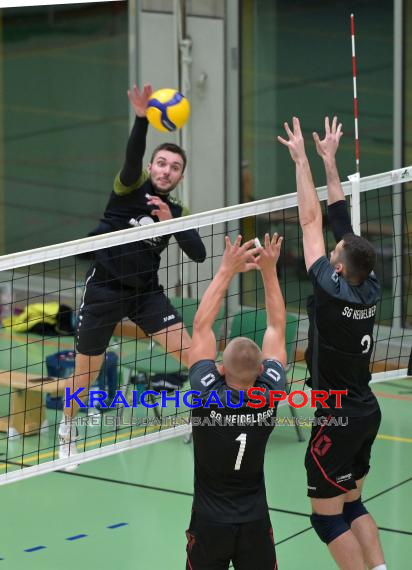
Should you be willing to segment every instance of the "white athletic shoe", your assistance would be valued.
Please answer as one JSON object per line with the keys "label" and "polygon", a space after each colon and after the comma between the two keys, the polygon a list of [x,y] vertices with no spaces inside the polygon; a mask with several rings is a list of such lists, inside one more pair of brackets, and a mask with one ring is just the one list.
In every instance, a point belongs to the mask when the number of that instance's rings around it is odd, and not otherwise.
{"label": "white athletic shoe", "polygon": [[[72,422],[66,422],[64,417],[60,424],[59,429],[59,459],[66,459],[75,455],[79,453],[76,445],[76,441],[78,437],[78,433],[77,426],[70,423]],[[65,467],[61,469],[68,471],[72,471],[78,468],[78,464],[72,464]]]}

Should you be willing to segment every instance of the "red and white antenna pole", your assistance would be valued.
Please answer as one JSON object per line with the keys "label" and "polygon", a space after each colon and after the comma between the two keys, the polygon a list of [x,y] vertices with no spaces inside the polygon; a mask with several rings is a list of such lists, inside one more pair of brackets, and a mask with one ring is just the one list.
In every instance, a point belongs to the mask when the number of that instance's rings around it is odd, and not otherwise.
{"label": "red and white antenna pole", "polygon": [[358,119],[357,77],[356,61],[355,46],[355,33],[354,14],[351,14],[351,33],[352,55],[353,86],[354,102],[355,141],[356,174],[349,176],[352,188],[351,203],[351,210],[352,226],[355,234],[360,235],[361,231],[360,216],[360,178],[359,155],[359,142]]}
{"label": "red and white antenna pole", "polygon": [[358,109],[357,86],[357,73],[356,64],[355,41],[355,31],[354,14],[351,14],[351,33],[352,55],[353,86],[354,104],[354,111],[355,133],[355,148],[356,168],[356,172],[359,173],[359,142],[358,119]]}

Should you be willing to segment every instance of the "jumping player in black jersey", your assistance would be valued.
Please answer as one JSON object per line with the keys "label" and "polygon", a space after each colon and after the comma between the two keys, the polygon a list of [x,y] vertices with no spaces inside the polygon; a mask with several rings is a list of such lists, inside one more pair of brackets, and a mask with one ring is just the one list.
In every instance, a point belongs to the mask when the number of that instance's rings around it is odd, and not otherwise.
{"label": "jumping player in black jersey", "polygon": [[[96,260],[88,274],[80,308],[76,336],[76,365],[72,390],[88,386],[96,377],[103,363],[104,355],[116,324],[127,316],[146,333],[163,346],[187,367],[190,338],[182,323],[182,319],[168,300],[158,279],[161,252],[167,247],[171,236],[167,235],[157,238],[130,243],[97,251]],[[182,216],[183,208],[170,194],[183,178],[186,162],[185,152],[179,146],[169,143],[160,144],[153,152],[147,169],[143,168],[148,122],[146,118],[147,103],[152,91],[151,85],[145,85],[142,93],[136,86],[127,94],[136,113],[136,119],[128,140],[125,164],[114,180],[114,187],[99,226],[90,234],[97,235],[172,219]],[[59,431],[60,441],[59,454],[62,458],[76,453],[77,429],[70,421],[78,408],[66,409]],[[201,263],[205,260],[206,254],[201,238],[196,230],[187,230],[174,234],[178,244],[191,260]]]}
{"label": "jumping player in black jersey", "polygon": [[[195,464],[194,500],[191,520],[187,535],[187,570],[226,570],[232,560],[235,570],[273,570],[278,568],[272,529],[267,506],[263,467],[266,444],[272,431],[276,408],[269,408],[269,390],[284,390],[286,357],[285,344],[285,307],[276,272],[282,239],[275,234],[271,240],[266,234],[264,248],[253,248],[254,239],[241,246],[240,235],[232,246],[226,236],[226,247],[219,270],[203,296],[194,321],[192,344],[189,354],[190,371],[189,376],[192,389],[200,391],[203,406],[192,411]],[[252,269],[260,269],[264,285],[267,317],[267,325],[261,349],[250,339],[239,337],[230,341],[223,352],[222,366],[216,364],[216,341],[212,327],[232,278],[237,274]],[[258,388],[264,407],[256,408],[248,407],[247,388]],[[216,394],[223,407],[218,405],[204,406],[212,393]]]}
{"label": "jumping player in black jersey", "polygon": [[314,295],[308,299],[309,337],[306,359],[311,376],[312,388],[327,390],[336,389],[347,390],[347,396],[342,396],[342,408],[337,408],[334,397],[328,398],[329,409],[317,409],[315,415],[329,418],[348,417],[348,425],[322,425],[313,427],[305,459],[308,482],[308,494],[312,503],[311,525],[326,545],[341,570],[386,570],[376,524],[362,503],[361,494],[364,479],[369,470],[371,448],[379,428],[381,416],[378,403],[369,386],[370,376],[369,365],[373,347],[373,330],[377,303],[380,296],[380,287],[373,270],[376,257],[375,249],[368,241],[353,233],[337,169],[335,157],[343,129],[335,116],[331,125],[325,118],[325,137],[321,140],[317,133],[313,134],[317,150],[324,163],[328,190],[328,218],[337,243],[328,260],[326,256],[322,228],[322,214],[305,151],[299,120],[294,117],[292,130],[284,123],[288,139],[278,138],[289,150],[296,167],[299,218],[302,229],[305,262],[314,290]]}

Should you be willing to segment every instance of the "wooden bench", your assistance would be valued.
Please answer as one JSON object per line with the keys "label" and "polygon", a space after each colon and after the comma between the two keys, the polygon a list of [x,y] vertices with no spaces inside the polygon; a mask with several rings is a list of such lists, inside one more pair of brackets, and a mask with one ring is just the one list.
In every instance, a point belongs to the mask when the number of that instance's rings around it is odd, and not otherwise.
{"label": "wooden bench", "polygon": [[64,379],[42,378],[36,375],[15,371],[0,371],[0,385],[9,388],[8,392],[1,397],[10,397],[10,412],[8,416],[0,417],[0,432],[7,432],[11,435],[32,435],[38,433],[41,428],[43,423],[46,418],[45,414],[44,395],[49,394],[55,396],[63,394],[66,383]]}

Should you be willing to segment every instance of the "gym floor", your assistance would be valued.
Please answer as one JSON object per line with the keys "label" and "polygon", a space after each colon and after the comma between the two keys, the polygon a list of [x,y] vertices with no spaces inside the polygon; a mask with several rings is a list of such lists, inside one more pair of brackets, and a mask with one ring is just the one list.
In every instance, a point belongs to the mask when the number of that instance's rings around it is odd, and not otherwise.
{"label": "gym floor", "polygon": [[[104,570],[120,564],[125,569],[167,568],[173,570],[185,567],[185,530],[189,522],[193,489],[193,449],[191,444],[185,444],[181,436],[170,440],[142,447],[81,465],[75,472],[55,472],[0,487],[3,521],[1,525],[0,568],[37,570],[99,567]],[[409,506],[412,489],[412,436],[410,428],[410,404],[412,400],[412,379],[395,379],[373,385],[384,415],[379,435],[373,449],[372,466],[363,497],[381,530],[381,538],[389,568],[407,568],[412,534]],[[268,502],[276,540],[280,568],[314,567],[318,570],[332,569],[334,565],[326,549],[311,529],[308,517],[310,512],[303,462],[306,444],[298,442],[295,429],[289,426],[277,426],[269,441],[266,456],[265,470]],[[51,429],[40,437],[34,436],[22,438],[0,439],[0,474],[6,471],[6,456],[17,462],[23,458],[28,465],[31,452],[42,448],[41,461],[50,460],[54,449],[56,412],[47,410]],[[99,444],[99,428],[88,428],[87,450]],[[311,410],[301,409],[300,416],[311,417]],[[279,416],[290,417],[287,408],[282,407]],[[4,395],[1,406],[2,416],[6,413]],[[309,438],[309,429],[304,429],[305,439]],[[108,432],[103,440],[111,440]],[[54,350],[52,341],[47,350]]]}

